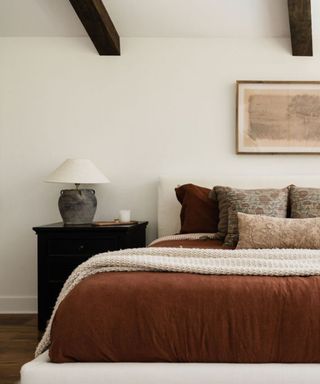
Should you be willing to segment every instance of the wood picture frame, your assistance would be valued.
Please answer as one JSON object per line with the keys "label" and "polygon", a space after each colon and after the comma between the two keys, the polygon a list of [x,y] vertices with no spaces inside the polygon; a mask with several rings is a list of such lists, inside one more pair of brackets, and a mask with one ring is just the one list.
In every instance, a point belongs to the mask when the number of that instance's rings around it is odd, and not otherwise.
{"label": "wood picture frame", "polygon": [[241,154],[320,154],[320,81],[256,81],[238,80],[237,84],[236,107],[236,153]]}

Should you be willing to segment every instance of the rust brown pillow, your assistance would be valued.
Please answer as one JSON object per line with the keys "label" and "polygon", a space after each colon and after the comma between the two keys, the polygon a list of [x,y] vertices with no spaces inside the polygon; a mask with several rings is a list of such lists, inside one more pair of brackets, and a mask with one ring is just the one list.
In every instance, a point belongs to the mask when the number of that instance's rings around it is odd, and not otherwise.
{"label": "rust brown pillow", "polygon": [[209,196],[210,189],[192,184],[185,184],[174,189],[178,200],[182,205],[180,214],[181,224],[181,229],[180,233],[212,233],[217,232],[217,229],[219,217],[218,203],[210,199]]}

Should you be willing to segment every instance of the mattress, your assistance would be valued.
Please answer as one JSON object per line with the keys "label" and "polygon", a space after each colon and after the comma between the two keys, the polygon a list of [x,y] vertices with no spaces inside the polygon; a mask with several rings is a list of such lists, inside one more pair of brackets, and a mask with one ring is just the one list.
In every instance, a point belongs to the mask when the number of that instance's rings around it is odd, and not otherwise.
{"label": "mattress", "polygon": [[318,384],[320,380],[320,364],[205,364],[195,363],[191,364],[185,363],[76,363],[54,364],[49,361],[47,351],[37,358],[23,366],[21,372],[21,384],[121,384],[238,384],[299,384],[303,383]]}

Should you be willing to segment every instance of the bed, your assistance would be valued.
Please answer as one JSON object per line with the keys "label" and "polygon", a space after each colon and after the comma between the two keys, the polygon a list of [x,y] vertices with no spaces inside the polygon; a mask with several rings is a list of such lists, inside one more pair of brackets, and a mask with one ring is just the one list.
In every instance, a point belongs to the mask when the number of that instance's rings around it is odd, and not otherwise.
{"label": "bed", "polygon": [[[126,361],[131,357],[124,358],[121,354],[112,360],[119,361],[123,360],[127,362],[100,363],[90,362],[55,364],[49,361],[48,353],[44,352],[31,362],[25,365],[22,369],[21,376],[22,384],[55,383],[121,383],[128,384],[137,383],[141,384],[153,382],[158,383],[219,383],[223,384],[244,383],[294,383],[318,383],[320,379],[320,368],[319,361],[313,356],[310,360],[318,362],[314,364],[280,363],[259,364],[227,363],[201,363],[195,362],[191,363],[179,362],[161,362],[159,358],[156,362],[137,362]],[[189,180],[163,178],[159,184],[158,215],[158,225],[160,237],[176,233],[179,228],[179,205],[176,201],[173,191],[175,186]],[[252,181],[245,177],[228,179],[222,177],[217,180],[222,184],[231,184],[241,187],[277,187],[293,183],[319,187],[315,178],[294,176],[279,179],[264,177],[260,179],[256,178]],[[216,181],[196,180],[197,183],[211,187]],[[320,315],[315,310],[313,322],[317,323],[317,318],[320,323]],[[319,333],[314,335],[315,346],[312,348],[317,348]],[[170,358],[161,357],[167,361],[174,361],[174,353]],[[317,276],[312,276],[314,284],[318,285]],[[153,289],[159,289],[152,278]],[[189,275],[185,278],[194,279],[197,275]],[[215,242],[213,248],[220,248],[219,243]],[[259,286],[262,276],[257,279],[257,288]],[[165,244],[168,248],[172,246],[169,239],[169,243]],[[211,240],[204,240],[206,245]],[[169,294],[163,299],[168,300]],[[56,351],[60,352],[58,344]],[[296,350],[301,346],[295,345]],[[138,277],[139,273],[133,272]],[[145,274],[151,273],[145,270]],[[288,316],[294,316],[290,312]],[[308,325],[299,324],[303,327]],[[274,281],[278,281],[276,276]],[[148,342],[152,342],[152,337]],[[307,347],[302,345],[302,349]],[[145,361],[145,356],[141,359]],[[230,355],[226,360],[230,359]]]}

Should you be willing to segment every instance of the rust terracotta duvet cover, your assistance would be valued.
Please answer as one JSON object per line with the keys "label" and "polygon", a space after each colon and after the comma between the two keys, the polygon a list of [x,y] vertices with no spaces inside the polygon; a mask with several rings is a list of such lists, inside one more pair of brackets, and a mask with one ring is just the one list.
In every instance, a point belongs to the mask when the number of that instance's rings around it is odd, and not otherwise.
{"label": "rust terracotta duvet cover", "polygon": [[[58,363],[70,362],[175,362],[271,363],[275,362],[296,363],[320,363],[320,276],[263,276],[209,275],[169,272],[108,272],[95,274],[84,279],[63,300],[56,313],[51,327],[51,342],[49,353],[51,361]],[[184,240],[157,244],[154,246],[222,248],[221,242],[214,240]]]}

